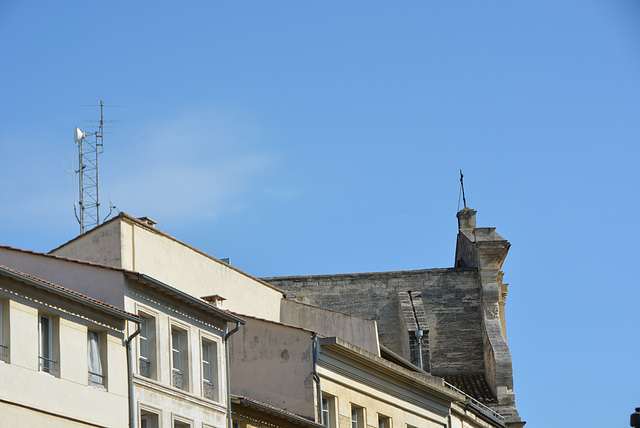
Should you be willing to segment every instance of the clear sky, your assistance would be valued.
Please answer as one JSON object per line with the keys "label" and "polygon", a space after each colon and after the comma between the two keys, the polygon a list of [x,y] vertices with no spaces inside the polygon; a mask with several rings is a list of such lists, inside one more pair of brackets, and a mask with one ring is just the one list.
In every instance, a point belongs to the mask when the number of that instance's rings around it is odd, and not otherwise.
{"label": "clear sky", "polygon": [[73,129],[99,117],[99,108],[80,106],[100,102],[124,107],[105,108],[105,120],[120,120],[105,138],[100,163],[102,217],[110,200],[125,213],[153,218],[161,229],[256,276],[335,273],[449,267],[454,264],[460,168],[464,171],[468,205],[477,210],[478,226],[492,226],[513,245],[503,268],[510,290],[507,302],[508,337],[513,357],[517,408],[530,427],[624,427],[639,401],[638,244],[633,241],[640,215],[637,191],[640,129],[640,3],[636,0],[591,0],[339,2],[265,1],[224,2],[62,1],[0,0],[0,244],[47,252],[79,234],[73,209],[72,163],[77,166]]}

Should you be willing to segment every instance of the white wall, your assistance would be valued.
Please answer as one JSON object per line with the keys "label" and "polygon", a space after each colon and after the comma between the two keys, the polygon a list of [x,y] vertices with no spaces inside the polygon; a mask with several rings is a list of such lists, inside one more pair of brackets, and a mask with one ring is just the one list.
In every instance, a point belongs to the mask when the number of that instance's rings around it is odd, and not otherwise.
{"label": "white wall", "polygon": [[[169,427],[174,418],[189,422],[195,427],[201,427],[203,423],[221,427],[226,424],[226,377],[225,354],[223,338],[224,330],[224,323],[214,315],[206,315],[188,306],[179,304],[150,287],[129,281],[125,306],[127,311],[154,319],[153,327],[149,329],[148,335],[155,337],[152,352],[155,368],[153,378],[147,378],[140,373],[139,359],[140,353],[138,337],[133,343],[132,350],[134,365],[134,376],[135,398],[138,416],[142,410],[159,415],[160,426]],[[187,354],[188,364],[183,369],[183,376],[188,379],[188,388],[182,389],[172,386],[171,333],[172,327],[181,329],[186,332],[187,343],[182,342],[182,352]],[[217,352],[214,374],[218,398],[214,400],[205,397],[203,389],[202,370],[202,343],[203,339],[216,344]]]}
{"label": "white wall", "polygon": [[[40,292],[19,282],[0,278],[0,298],[8,301],[9,337],[9,362],[0,362],[0,416],[0,423],[4,426],[83,426],[82,421],[102,426],[126,428],[128,420],[125,349],[122,345],[122,333],[107,326],[108,318],[97,312],[97,317],[91,317],[91,312],[80,306],[76,311],[73,304],[48,293]],[[39,333],[38,318],[40,312],[50,314],[57,325],[59,340],[53,345],[59,347],[58,370],[55,376],[39,371]],[[107,391],[88,386],[87,331],[90,327],[106,336],[106,360],[102,364],[107,370]],[[110,321],[122,326],[122,320]]]}
{"label": "white wall", "polygon": [[123,267],[128,269],[146,274],[196,297],[201,297],[218,294],[227,299],[224,303],[224,308],[239,313],[248,314],[267,319],[279,321],[282,293],[247,275],[165,236],[135,224],[122,224],[121,237],[123,252]]}

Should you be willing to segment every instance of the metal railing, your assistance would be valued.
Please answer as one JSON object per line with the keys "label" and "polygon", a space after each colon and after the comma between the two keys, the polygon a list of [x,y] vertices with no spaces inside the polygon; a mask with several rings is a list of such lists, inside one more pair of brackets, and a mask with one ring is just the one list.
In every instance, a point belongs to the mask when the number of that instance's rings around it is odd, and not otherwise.
{"label": "metal railing", "polygon": [[8,346],[2,345],[0,343],[0,361],[4,361],[8,356]]}
{"label": "metal railing", "polygon": [[53,373],[58,371],[58,362],[52,359],[47,358],[45,357],[39,356],[39,370],[46,373],[53,374]]}
{"label": "metal railing", "polygon": [[101,374],[90,371],[88,371],[88,380],[90,385],[97,385],[104,386],[104,382],[105,376]]}
{"label": "metal railing", "polygon": [[504,425],[505,421],[505,417],[500,414],[469,395],[463,391],[459,389],[445,381],[444,384],[447,387],[465,396],[464,403],[469,403],[478,409],[482,413],[486,416],[496,419],[502,424]]}

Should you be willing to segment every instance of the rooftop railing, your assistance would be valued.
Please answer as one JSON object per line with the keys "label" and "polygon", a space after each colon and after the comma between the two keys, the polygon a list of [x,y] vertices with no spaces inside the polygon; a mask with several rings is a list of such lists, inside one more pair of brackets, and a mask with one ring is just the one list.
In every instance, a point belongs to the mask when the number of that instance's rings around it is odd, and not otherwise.
{"label": "rooftop railing", "polygon": [[444,384],[447,387],[465,396],[464,402],[470,404],[479,411],[486,416],[494,419],[498,421],[501,425],[505,426],[505,417],[500,414],[469,395],[463,391],[450,384],[445,381]]}

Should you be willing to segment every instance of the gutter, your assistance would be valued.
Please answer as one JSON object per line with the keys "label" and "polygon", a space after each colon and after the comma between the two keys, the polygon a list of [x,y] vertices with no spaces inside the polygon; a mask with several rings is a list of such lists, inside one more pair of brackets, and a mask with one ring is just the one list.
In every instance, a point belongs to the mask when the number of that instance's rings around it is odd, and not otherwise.
{"label": "gutter", "polygon": [[193,296],[147,275],[134,273],[128,273],[128,275],[133,278],[147,283],[152,285],[168,294],[172,294],[182,300],[207,311],[212,312],[230,322],[245,324],[244,320],[224,310],[222,310],[199,298]]}
{"label": "gutter", "polygon": [[116,317],[133,322],[141,322],[137,316],[124,311],[105,303],[101,302],[77,292],[65,288],[61,286],[46,282],[43,280],[36,278],[24,273],[0,266],[0,274],[47,291],[52,292],[88,307],[92,308]]}
{"label": "gutter", "polygon": [[[232,416],[230,382],[230,359],[229,344],[228,339],[235,333],[239,330],[241,324],[245,324],[244,320],[239,319],[239,321],[236,321],[236,325],[234,329],[224,334],[225,351],[226,375],[227,386],[226,384],[227,392],[227,416],[228,428],[233,428],[232,420]],[[228,323],[225,327],[225,333],[228,328]]]}
{"label": "gutter", "polygon": [[127,368],[128,378],[128,392],[129,398],[128,402],[129,418],[129,428],[135,428],[135,408],[133,382],[133,372],[131,360],[131,343],[136,336],[141,333],[140,326],[143,320],[138,320],[137,323],[138,323],[136,331],[130,336],[126,339],[123,345],[126,347]]}
{"label": "gutter", "polygon": [[312,336],[313,344],[313,371],[312,376],[315,381],[316,385],[317,404],[318,414],[316,419],[321,425],[325,424],[323,411],[322,406],[322,401],[321,380],[318,374],[317,369],[318,358],[319,352],[319,348],[317,334],[313,332]]}

